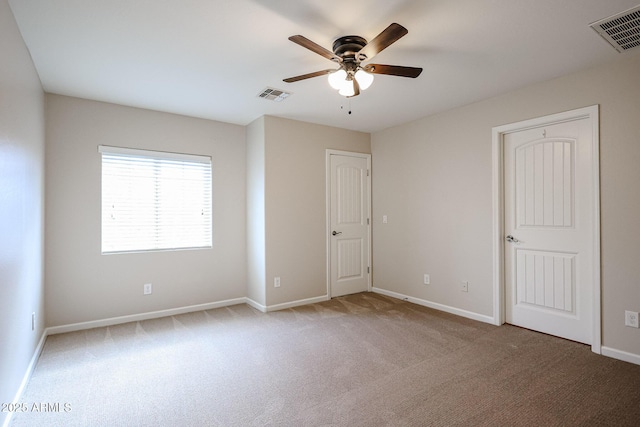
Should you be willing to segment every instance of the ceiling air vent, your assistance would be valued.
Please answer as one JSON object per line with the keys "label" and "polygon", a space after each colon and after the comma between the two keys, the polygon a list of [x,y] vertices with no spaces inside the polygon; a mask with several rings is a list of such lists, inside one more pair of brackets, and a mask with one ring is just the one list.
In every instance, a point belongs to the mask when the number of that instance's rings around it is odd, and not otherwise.
{"label": "ceiling air vent", "polygon": [[287,98],[291,93],[276,89],[272,88],[266,88],[257,96],[267,100],[271,100],[276,102],[280,102]]}
{"label": "ceiling air vent", "polygon": [[593,29],[616,49],[620,53],[628,51],[632,49],[640,47],[640,5],[626,11],[598,21],[589,25]]}

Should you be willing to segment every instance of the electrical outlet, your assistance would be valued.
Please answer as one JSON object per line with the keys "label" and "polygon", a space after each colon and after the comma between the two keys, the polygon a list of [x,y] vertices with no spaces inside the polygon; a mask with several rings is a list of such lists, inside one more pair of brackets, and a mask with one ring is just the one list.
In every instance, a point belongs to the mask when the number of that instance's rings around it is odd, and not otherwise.
{"label": "electrical outlet", "polygon": [[144,295],[148,295],[152,294],[152,284],[150,283],[148,283],[143,285],[143,293]]}
{"label": "electrical outlet", "polygon": [[462,281],[461,284],[461,291],[464,292],[468,292],[469,282],[467,281]]}
{"label": "electrical outlet", "polygon": [[625,326],[637,328],[639,328],[639,313],[637,312],[629,311],[625,311]]}
{"label": "electrical outlet", "polygon": [[274,278],[274,287],[276,287],[276,288],[281,286],[281,281],[279,276]]}
{"label": "electrical outlet", "polygon": [[424,285],[429,285],[430,283],[430,275],[428,274],[424,274],[424,276],[423,281]]}

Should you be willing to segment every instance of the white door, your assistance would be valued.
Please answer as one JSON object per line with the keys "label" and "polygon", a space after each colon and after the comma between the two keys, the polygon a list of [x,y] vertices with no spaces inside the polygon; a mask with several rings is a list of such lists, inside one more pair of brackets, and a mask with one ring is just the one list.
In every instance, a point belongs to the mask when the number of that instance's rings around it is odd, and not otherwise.
{"label": "white door", "polygon": [[593,335],[593,311],[594,277],[599,268],[594,268],[595,181],[592,118],[581,118],[575,120],[541,126],[504,135],[504,175],[505,296],[506,322],[512,324],[580,342],[591,344]]}
{"label": "white door", "polygon": [[368,155],[359,155],[354,153],[354,155],[330,154],[329,165],[330,182],[329,207],[330,222],[329,227],[330,249],[330,296],[335,297],[369,290],[370,257],[369,240],[369,165],[370,159]]}

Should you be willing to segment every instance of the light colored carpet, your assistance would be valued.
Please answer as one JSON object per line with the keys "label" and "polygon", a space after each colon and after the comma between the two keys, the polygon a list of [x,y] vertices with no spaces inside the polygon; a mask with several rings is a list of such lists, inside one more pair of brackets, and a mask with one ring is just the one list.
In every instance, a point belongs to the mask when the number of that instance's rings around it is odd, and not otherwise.
{"label": "light colored carpet", "polygon": [[640,367],[593,354],[587,346],[506,325],[499,328],[372,293],[337,298],[326,302],[265,314],[242,305],[71,333],[50,336],[21,402],[31,409],[34,403],[45,403],[53,411],[16,413],[11,426],[402,426],[633,425],[640,424]]}

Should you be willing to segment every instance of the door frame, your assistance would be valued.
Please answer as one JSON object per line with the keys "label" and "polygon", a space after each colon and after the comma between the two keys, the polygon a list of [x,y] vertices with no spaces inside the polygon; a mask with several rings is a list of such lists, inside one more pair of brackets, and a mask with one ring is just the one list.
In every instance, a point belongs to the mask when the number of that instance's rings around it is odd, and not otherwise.
{"label": "door frame", "polygon": [[371,215],[372,211],[371,188],[372,177],[371,166],[371,154],[330,149],[326,149],[326,227],[326,275],[327,297],[331,300],[331,203],[331,155],[338,155],[362,158],[367,160],[367,169],[369,172],[367,178],[367,198],[368,196],[367,211],[368,220],[367,231],[368,235],[367,256],[369,271],[367,279],[367,289],[370,293],[372,289],[372,224]]}
{"label": "door frame", "polygon": [[494,324],[501,325],[505,323],[505,293],[504,260],[505,251],[504,218],[505,201],[504,192],[504,135],[528,129],[586,118],[591,121],[592,135],[592,162],[593,178],[591,191],[593,192],[593,255],[592,266],[594,271],[592,295],[593,304],[592,311],[592,341],[591,348],[593,352],[601,354],[601,258],[600,231],[600,198],[599,135],[599,105],[591,106],[495,127],[492,130],[492,161],[493,243],[493,316]]}

